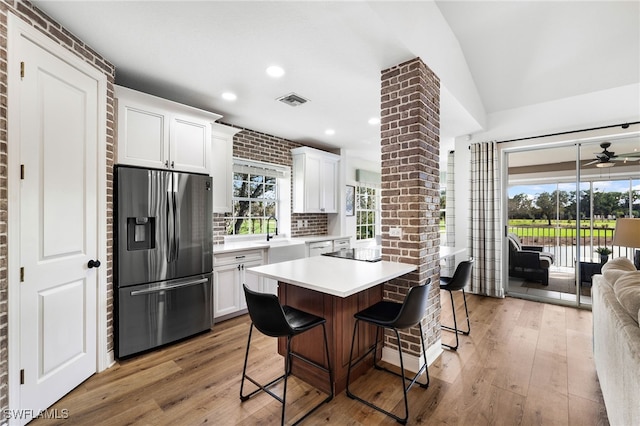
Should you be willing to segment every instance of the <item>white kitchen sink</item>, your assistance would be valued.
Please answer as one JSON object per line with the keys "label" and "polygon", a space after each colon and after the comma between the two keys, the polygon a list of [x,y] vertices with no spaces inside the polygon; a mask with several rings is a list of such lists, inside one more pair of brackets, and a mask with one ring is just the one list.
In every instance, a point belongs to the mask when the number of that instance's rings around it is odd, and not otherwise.
{"label": "white kitchen sink", "polygon": [[271,246],[268,251],[268,264],[298,259],[306,257],[306,248],[304,243],[294,243],[287,245],[279,245]]}
{"label": "white kitchen sink", "polygon": [[251,244],[253,245],[268,248],[268,264],[275,263],[306,257],[306,249],[304,241],[287,239],[273,239],[269,241],[257,241]]}

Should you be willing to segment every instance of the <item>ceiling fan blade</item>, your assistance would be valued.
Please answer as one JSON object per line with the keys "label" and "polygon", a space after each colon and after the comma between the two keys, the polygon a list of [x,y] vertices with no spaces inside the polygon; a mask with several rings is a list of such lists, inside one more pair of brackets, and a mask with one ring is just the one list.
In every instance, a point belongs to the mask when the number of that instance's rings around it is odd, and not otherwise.
{"label": "ceiling fan blade", "polygon": [[622,163],[636,161],[640,161],[640,156],[638,157],[628,157],[618,156],[618,157],[614,159],[610,159],[609,161]]}
{"label": "ceiling fan blade", "polygon": [[640,157],[640,152],[629,152],[631,153],[620,154],[616,157],[624,157],[629,158],[636,157]]}
{"label": "ceiling fan blade", "polygon": [[583,165],[583,166],[587,166],[595,164],[602,162],[598,160],[593,160],[595,161],[592,161]]}

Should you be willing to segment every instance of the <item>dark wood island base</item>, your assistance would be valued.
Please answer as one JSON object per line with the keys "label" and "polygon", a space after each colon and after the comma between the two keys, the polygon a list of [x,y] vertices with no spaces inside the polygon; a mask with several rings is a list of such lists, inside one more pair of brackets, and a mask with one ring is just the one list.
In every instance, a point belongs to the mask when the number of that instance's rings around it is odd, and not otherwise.
{"label": "dark wood island base", "polygon": [[[279,281],[278,295],[281,303],[297,308],[322,317],[326,319],[327,334],[334,389],[335,394],[342,392],[346,387],[349,357],[355,319],[353,314],[368,307],[381,300],[383,296],[383,283],[345,298],[327,294]],[[323,342],[322,331],[319,327],[295,337],[292,342],[293,350],[322,365],[327,365]],[[293,358],[292,373],[317,388],[329,393],[326,376],[314,368]],[[354,348],[354,359],[374,345],[375,337],[375,326],[361,324]],[[363,374],[373,366],[372,356],[351,371],[351,381]],[[280,338],[278,344],[278,352],[283,356],[286,352],[286,338]],[[379,345],[379,357],[383,346]]]}

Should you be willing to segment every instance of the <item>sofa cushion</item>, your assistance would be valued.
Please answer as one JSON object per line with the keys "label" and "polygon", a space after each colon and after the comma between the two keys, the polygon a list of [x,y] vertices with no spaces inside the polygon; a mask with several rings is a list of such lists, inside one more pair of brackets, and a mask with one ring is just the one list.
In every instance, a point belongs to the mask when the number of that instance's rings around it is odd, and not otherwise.
{"label": "sofa cushion", "polygon": [[603,265],[601,270],[604,277],[611,285],[615,284],[620,276],[628,272],[636,271],[634,264],[627,258],[623,257],[619,257],[609,261]]}
{"label": "sofa cushion", "polygon": [[618,301],[626,311],[634,320],[637,323],[639,323],[640,301],[640,271],[625,272],[618,278],[613,287],[614,293]]}

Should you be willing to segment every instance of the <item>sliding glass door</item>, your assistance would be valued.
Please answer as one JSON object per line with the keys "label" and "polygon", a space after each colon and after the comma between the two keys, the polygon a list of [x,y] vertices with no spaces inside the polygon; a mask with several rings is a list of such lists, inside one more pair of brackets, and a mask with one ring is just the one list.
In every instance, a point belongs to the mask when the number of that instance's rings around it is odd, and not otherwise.
{"label": "sliding glass door", "polygon": [[508,252],[504,256],[509,278],[506,290],[508,295],[563,304],[591,306],[591,276],[600,272],[602,264],[607,259],[600,254],[611,256],[626,256],[632,251],[612,245],[616,217],[640,217],[640,161],[635,157],[625,158],[622,154],[640,152],[640,136],[634,135],[629,137],[599,138],[532,145],[511,146],[504,150],[504,164],[503,173],[508,204],[504,210]]}

